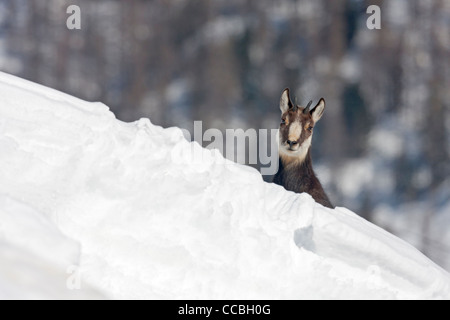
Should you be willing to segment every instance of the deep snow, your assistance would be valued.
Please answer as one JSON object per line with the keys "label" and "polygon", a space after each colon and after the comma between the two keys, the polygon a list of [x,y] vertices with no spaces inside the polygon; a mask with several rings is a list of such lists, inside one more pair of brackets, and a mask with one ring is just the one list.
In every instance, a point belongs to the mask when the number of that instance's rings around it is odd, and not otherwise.
{"label": "deep snow", "polygon": [[[337,299],[364,298],[409,299],[450,298],[450,276],[412,246],[343,208],[333,210],[317,205],[309,195],[287,192],[282,187],[264,182],[256,170],[225,160],[219,153],[201,149],[198,144],[187,142],[178,128],[162,129],[145,118],[133,123],[119,122],[104,104],[89,103],[45,87],[0,72],[0,298],[140,298],[277,299],[328,298]],[[81,284],[81,289],[70,290],[73,278]],[[201,159],[191,157],[193,149]]]}

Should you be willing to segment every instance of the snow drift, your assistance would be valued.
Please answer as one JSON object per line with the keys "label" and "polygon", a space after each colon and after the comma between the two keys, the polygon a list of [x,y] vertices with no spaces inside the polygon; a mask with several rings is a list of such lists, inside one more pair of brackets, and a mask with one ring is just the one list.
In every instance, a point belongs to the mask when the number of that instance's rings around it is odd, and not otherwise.
{"label": "snow drift", "polygon": [[[89,103],[45,87],[2,73],[0,81],[0,298],[68,298],[247,299],[362,298],[411,299],[450,298],[450,276],[410,245],[343,208],[332,210],[316,204],[309,195],[287,192],[282,187],[264,182],[256,170],[227,161],[218,153],[201,149],[198,144],[186,141],[178,128],[162,129],[145,118],[133,123],[119,122],[104,104]],[[202,162],[194,161],[188,156],[193,149],[202,154]]]}

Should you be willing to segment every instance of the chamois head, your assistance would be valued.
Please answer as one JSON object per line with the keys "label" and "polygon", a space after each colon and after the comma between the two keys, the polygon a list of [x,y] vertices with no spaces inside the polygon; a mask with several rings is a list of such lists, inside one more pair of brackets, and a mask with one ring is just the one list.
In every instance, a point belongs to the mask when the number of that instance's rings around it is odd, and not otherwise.
{"label": "chamois head", "polygon": [[322,97],[314,108],[311,108],[312,102],[311,100],[306,107],[295,105],[292,104],[289,94],[289,90],[288,88],[283,91],[280,101],[280,107],[282,115],[279,131],[279,153],[281,157],[289,162],[294,161],[298,161],[303,162],[311,145],[311,141],[315,124],[319,121],[323,114],[325,107],[325,101]]}

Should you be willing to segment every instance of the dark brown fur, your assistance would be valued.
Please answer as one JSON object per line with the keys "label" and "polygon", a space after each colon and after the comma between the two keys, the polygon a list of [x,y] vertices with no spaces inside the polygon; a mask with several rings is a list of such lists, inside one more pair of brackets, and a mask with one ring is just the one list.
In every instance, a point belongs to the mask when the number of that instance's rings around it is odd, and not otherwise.
{"label": "dark brown fur", "polygon": [[287,190],[299,193],[305,192],[311,195],[315,201],[326,207],[334,208],[324,190],[320,182],[316,176],[312,167],[312,161],[309,149],[307,156],[303,162],[296,162],[289,164],[285,167],[280,157],[279,162],[279,169],[273,180],[273,182],[284,187]]}

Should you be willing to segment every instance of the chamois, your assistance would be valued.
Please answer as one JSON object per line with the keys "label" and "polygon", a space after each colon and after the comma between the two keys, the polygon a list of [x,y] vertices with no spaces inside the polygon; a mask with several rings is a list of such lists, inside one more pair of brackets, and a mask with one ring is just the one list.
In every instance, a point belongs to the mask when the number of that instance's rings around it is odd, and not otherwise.
{"label": "chamois", "polygon": [[280,107],[282,115],[279,130],[279,169],[277,173],[274,177],[273,182],[282,186],[287,190],[299,193],[305,192],[311,195],[315,201],[329,208],[334,208],[325,192],[312,167],[311,150],[311,144],[314,126],[320,119],[324,113],[325,105],[325,101],[322,97],[316,106],[311,109],[312,100],[305,108],[291,103],[288,88],[283,91],[280,101]]}

